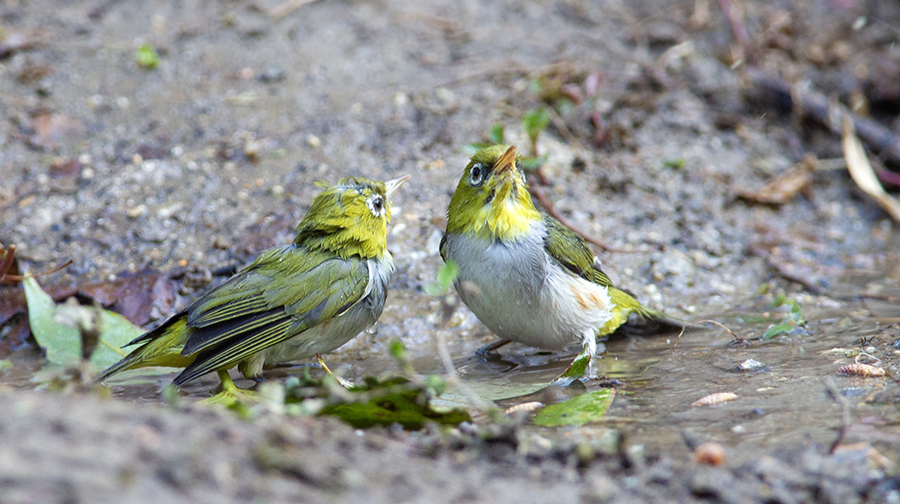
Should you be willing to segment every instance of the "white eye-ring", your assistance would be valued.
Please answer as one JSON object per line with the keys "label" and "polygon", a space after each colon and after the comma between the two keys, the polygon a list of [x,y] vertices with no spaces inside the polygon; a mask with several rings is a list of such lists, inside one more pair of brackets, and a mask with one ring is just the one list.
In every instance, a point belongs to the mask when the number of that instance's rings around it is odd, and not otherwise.
{"label": "white eye-ring", "polygon": [[470,175],[469,180],[470,184],[474,186],[479,186],[483,182],[484,172],[483,164],[477,163],[472,166],[470,171]]}
{"label": "white eye-ring", "polygon": [[377,194],[367,199],[367,205],[372,213],[377,217],[379,217],[383,214],[384,208],[384,200],[382,196]]}

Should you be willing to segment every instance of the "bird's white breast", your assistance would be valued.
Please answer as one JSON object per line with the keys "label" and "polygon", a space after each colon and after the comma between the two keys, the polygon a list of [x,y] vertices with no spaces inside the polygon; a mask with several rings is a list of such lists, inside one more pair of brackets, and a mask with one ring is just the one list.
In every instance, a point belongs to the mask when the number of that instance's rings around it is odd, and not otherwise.
{"label": "bird's white breast", "polygon": [[556,349],[575,343],[581,342],[586,332],[596,330],[611,318],[610,310],[612,304],[606,288],[578,277],[553,260],[545,251],[543,242],[546,231],[542,223],[538,222],[523,238],[515,241],[494,241],[459,235],[448,235],[445,250],[448,259],[454,260],[459,268],[457,287],[460,297],[476,316],[498,336],[539,348]]}

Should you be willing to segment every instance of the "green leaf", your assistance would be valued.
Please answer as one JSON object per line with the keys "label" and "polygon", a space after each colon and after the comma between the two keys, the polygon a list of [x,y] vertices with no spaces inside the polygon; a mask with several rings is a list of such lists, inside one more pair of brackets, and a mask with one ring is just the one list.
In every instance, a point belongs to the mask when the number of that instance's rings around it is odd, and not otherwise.
{"label": "green leaf", "polygon": [[536,143],[539,136],[549,124],[550,119],[549,114],[544,107],[541,107],[536,110],[530,110],[524,114],[522,121],[522,125],[532,144]]}
{"label": "green leaf", "polygon": [[[327,398],[331,403],[322,408],[318,414],[335,416],[356,428],[368,428],[376,425],[387,426],[397,423],[410,430],[420,430],[428,421],[443,424],[457,424],[472,419],[465,410],[457,409],[446,411],[437,411],[429,405],[430,394],[427,387],[410,382],[404,378],[398,377],[379,380],[367,376],[365,385],[360,385],[349,391],[357,399],[349,401],[332,396]],[[288,403],[297,401],[289,398]]]}
{"label": "green leaf", "polygon": [[585,376],[592,358],[592,355],[587,345],[584,345],[583,349],[575,358],[567,368],[555,381],[559,381],[559,380],[571,382],[573,380],[581,379]]}
{"label": "green leaf", "polygon": [[130,322],[127,318],[117,313],[106,310],[101,310],[98,341],[97,345],[90,357],[90,365],[96,369],[104,369],[116,363],[129,353],[121,348],[141,335],[145,332]]}
{"label": "green leaf", "polygon": [[762,295],[763,295],[769,292],[770,287],[768,283],[761,283],[753,295],[755,296]]}
{"label": "green leaf", "polygon": [[404,362],[408,360],[408,356],[407,351],[405,347],[401,341],[397,339],[392,339],[389,344],[389,352],[390,356],[399,362]]}
{"label": "green leaf", "polygon": [[489,133],[489,139],[492,144],[503,144],[505,137],[505,126],[501,123],[502,124],[497,124],[492,127]]}
{"label": "green leaf", "polygon": [[31,331],[39,346],[45,350],[48,359],[53,365],[66,366],[72,365],[80,361],[82,356],[82,341],[80,331],[76,328],[57,323],[54,316],[57,308],[55,303],[51,297],[43,291],[37,281],[31,277],[27,277],[23,282],[28,310],[28,315]]}
{"label": "green leaf", "polygon": [[772,308],[776,308],[781,306],[785,303],[787,299],[784,293],[779,293],[773,301],[771,302],[770,307]]}
{"label": "green leaf", "polygon": [[156,69],[159,63],[159,56],[156,50],[150,44],[143,44],[136,50],[135,61],[139,67],[147,69]]}
{"label": "green leaf", "polygon": [[452,260],[447,260],[438,272],[435,281],[425,286],[425,290],[428,294],[437,296],[445,294],[456,280],[458,275],[459,269],[456,263]]}
{"label": "green leaf", "polygon": [[779,324],[773,325],[769,327],[762,337],[764,339],[770,339],[776,336],[783,334],[790,333],[794,327],[791,323],[785,322]]}
{"label": "green leaf", "polygon": [[524,157],[520,160],[518,164],[520,168],[527,172],[532,172],[536,170],[546,163],[548,156],[546,153],[545,155],[533,157]]}
{"label": "green leaf", "polygon": [[607,411],[615,396],[616,392],[614,388],[605,388],[593,392],[589,392],[564,402],[548,406],[537,412],[531,421],[537,425],[550,427],[572,425],[582,425],[602,419]]}
{"label": "green leaf", "polygon": [[669,168],[678,169],[682,169],[685,164],[685,160],[682,158],[675,159],[666,159],[662,161],[664,166]]}
{"label": "green leaf", "polygon": [[8,360],[4,360],[0,359],[0,370],[2,370],[6,368],[11,368],[12,366],[12,362]]}
{"label": "green leaf", "polygon": [[789,315],[791,322],[799,326],[806,324],[806,322],[803,317],[803,313],[798,303],[795,301],[791,309],[790,315]]}

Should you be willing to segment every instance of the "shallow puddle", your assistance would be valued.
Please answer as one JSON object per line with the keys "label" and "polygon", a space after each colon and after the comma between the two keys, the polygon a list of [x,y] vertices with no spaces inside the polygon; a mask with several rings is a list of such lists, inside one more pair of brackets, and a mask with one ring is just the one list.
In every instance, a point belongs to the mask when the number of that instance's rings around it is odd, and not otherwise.
{"label": "shallow puddle", "polygon": [[[858,302],[830,310],[804,307],[804,314],[809,321],[804,331],[760,339],[768,327],[786,316],[782,308],[762,317],[767,308],[763,301],[759,311],[711,317],[731,329],[736,336],[713,324],[688,329],[679,339],[677,333],[647,337],[631,336],[609,340],[598,370],[603,379],[566,387],[543,387],[566,368],[576,352],[544,352],[512,343],[489,355],[476,355],[476,349],[491,338],[464,337],[471,332],[484,336],[483,328],[472,320],[461,329],[447,330],[449,347],[456,369],[463,381],[480,395],[505,407],[525,401],[557,402],[601,386],[615,385],[619,392],[601,425],[620,428],[631,442],[655,451],[685,449],[687,442],[717,440],[729,446],[768,447],[813,442],[829,444],[835,440],[842,421],[842,406],[829,390],[837,391],[850,410],[849,441],[857,433],[867,440],[882,439],[897,445],[900,432],[895,426],[900,395],[893,377],[900,352],[894,346],[900,335],[890,303],[875,310]],[[330,366],[352,381],[364,375],[395,372],[397,366],[382,347],[387,335],[361,336],[378,342],[361,361],[353,350],[326,357]],[[136,370],[121,374],[107,383],[115,397],[142,402],[161,402],[161,390],[177,373]],[[33,377],[44,364],[36,351],[24,350],[12,354],[13,367],[0,372],[0,383],[19,388],[34,388]],[[432,342],[426,337],[408,347],[415,369],[421,374],[445,374]],[[889,372],[887,377],[859,377],[840,374],[839,367],[858,361],[877,365]],[[182,397],[198,399],[208,397],[217,380],[212,374],[184,386]],[[276,380],[307,370],[314,375],[322,372],[318,367],[304,364],[266,371],[267,379]],[[692,406],[693,402],[712,393],[735,393],[736,399],[711,406]],[[740,370],[741,363],[756,361],[754,369]],[[867,317],[864,313],[877,313],[882,319]],[[239,386],[251,386],[251,381],[237,381]]]}

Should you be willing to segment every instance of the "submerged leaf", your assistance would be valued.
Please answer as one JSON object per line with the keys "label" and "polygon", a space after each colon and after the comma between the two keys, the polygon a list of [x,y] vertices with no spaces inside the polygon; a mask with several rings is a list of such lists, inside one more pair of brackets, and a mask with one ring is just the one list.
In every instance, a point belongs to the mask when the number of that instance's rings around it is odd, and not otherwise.
{"label": "submerged leaf", "polygon": [[23,282],[28,309],[28,317],[32,333],[40,347],[45,350],[48,360],[55,365],[66,366],[74,364],[81,360],[82,354],[82,342],[80,330],[58,323],[54,317],[57,307],[52,298],[43,290],[34,278],[28,277]]}
{"label": "submerged leaf", "polygon": [[767,331],[763,334],[762,339],[770,339],[778,335],[790,333],[793,329],[794,325],[788,322],[782,323],[770,326]]}
{"label": "submerged leaf", "polygon": [[98,341],[97,345],[90,358],[91,366],[97,369],[104,369],[116,363],[128,353],[123,347],[144,333],[143,329],[136,326],[123,316],[117,313],[106,310],[102,310],[100,319]]}
{"label": "submerged leaf", "polygon": [[[527,383],[501,382],[497,380],[491,381],[464,381],[463,385],[475,394],[488,403],[530,395],[548,387],[548,382]],[[431,399],[430,405],[440,411],[446,411],[456,408],[465,408],[471,405],[471,400],[461,393],[458,388],[450,388],[450,389]]]}
{"label": "submerged leaf", "polygon": [[0,359],[0,370],[3,370],[1,369],[12,367],[12,363],[8,360],[4,360]]}
{"label": "submerged leaf", "polygon": [[535,424],[548,427],[570,425],[581,425],[600,420],[604,417],[617,392],[614,388],[605,388],[593,392],[589,392],[558,404],[547,406],[535,414],[532,420]]}
{"label": "submerged leaf", "polygon": [[[410,430],[422,429],[426,422],[434,422],[442,424],[457,424],[472,419],[465,410],[457,409],[446,411],[437,411],[430,406],[428,400],[431,395],[428,387],[410,382],[404,378],[395,377],[383,380],[367,378],[365,385],[357,385],[350,391],[356,400],[347,401],[333,396],[327,398],[331,403],[322,408],[318,414],[335,416],[356,428],[368,428],[376,425],[387,426],[397,423]],[[288,403],[296,402],[289,398]]]}

